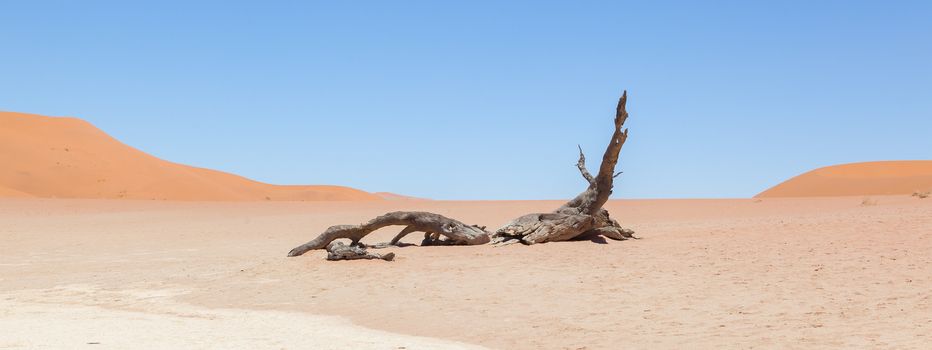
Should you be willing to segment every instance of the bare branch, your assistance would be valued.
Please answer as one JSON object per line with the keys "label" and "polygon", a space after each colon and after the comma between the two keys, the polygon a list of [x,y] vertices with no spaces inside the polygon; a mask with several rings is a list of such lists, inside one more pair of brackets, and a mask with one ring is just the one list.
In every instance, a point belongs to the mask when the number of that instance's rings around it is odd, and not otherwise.
{"label": "bare branch", "polygon": [[412,233],[416,231],[416,227],[408,225],[410,226],[407,226],[392,239],[389,244],[392,245],[398,245],[401,239],[408,235],[408,234]]}
{"label": "bare branch", "polygon": [[585,160],[585,156],[580,146],[578,144],[579,152],[579,159],[577,163],[577,167],[584,178],[590,185],[595,185],[595,178],[591,175],[586,167]]}
{"label": "bare branch", "polygon": [[598,175],[596,177],[595,195],[590,205],[584,211],[585,214],[592,215],[599,211],[608,199],[612,192],[614,175],[614,170],[618,161],[619,154],[628,136],[628,129],[622,129],[628,115],[626,108],[626,101],[627,95],[625,91],[619,101],[616,109],[615,124],[615,129],[610,142],[604,154]]}

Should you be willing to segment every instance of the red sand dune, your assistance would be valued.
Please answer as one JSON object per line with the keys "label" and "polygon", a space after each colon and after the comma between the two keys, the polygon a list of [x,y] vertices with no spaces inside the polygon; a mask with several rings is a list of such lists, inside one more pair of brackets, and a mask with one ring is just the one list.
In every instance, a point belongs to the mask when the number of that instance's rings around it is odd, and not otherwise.
{"label": "red sand dune", "polygon": [[228,173],[178,164],[163,160],[121,143],[87,122],[76,118],[49,117],[0,111],[0,197],[93,198],[234,201],[263,200],[305,201],[322,200],[382,200],[379,196],[359,190],[340,186],[285,186],[266,184]]}
{"label": "red sand dune", "polygon": [[830,196],[883,195],[889,195],[910,194],[916,191],[932,191],[932,161],[926,160],[916,160],[914,161],[885,161],[854,163],[823,167],[792,178],[755,196],[760,198],[775,197],[807,197]]}

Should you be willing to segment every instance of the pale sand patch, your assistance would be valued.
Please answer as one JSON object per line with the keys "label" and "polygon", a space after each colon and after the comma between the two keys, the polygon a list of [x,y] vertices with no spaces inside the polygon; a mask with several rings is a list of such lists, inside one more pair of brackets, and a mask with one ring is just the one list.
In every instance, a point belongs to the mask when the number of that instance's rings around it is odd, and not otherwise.
{"label": "pale sand patch", "polygon": [[[179,290],[151,290],[103,291],[80,285],[71,285],[47,290],[0,294],[0,349],[296,349],[485,349],[481,347],[457,342],[397,334],[365,328],[354,324],[342,317],[312,315],[307,313],[234,309],[211,309],[172,302],[171,297],[186,293]],[[147,310],[143,312],[81,305],[94,300],[117,300],[117,307]]]}

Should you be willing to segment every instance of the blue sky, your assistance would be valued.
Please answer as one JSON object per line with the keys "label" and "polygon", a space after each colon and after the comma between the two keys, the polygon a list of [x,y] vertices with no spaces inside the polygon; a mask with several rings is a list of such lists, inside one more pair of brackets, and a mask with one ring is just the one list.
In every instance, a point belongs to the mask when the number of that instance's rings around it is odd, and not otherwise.
{"label": "blue sky", "polygon": [[586,186],[574,167],[579,143],[595,167],[609,136],[615,100],[624,88],[629,91],[630,138],[622,154],[615,198],[748,197],[789,177],[820,166],[857,161],[932,158],[932,1],[882,1],[678,2],[656,1],[487,1],[189,2],[5,1],[0,6],[0,110],[84,118],[125,143],[168,160],[237,173],[261,181],[284,184],[333,184],[440,199],[551,199],[572,197]]}

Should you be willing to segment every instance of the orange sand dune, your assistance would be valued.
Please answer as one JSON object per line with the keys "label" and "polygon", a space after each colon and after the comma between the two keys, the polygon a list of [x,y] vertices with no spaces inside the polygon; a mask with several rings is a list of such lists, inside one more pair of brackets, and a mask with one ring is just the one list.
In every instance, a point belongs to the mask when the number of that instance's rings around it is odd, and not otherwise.
{"label": "orange sand dune", "polygon": [[121,143],[87,122],[74,118],[61,118],[0,111],[0,197],[112,198],[178,200],[243,201],[248,200],[276,200],[299,201],[326,200],[382,200],[378,196],[359,190],[338,186],[283,186],[266,184],[228,173],[178,164],[163,160]]}
{"label": "orange sand dune", "polygon": [[885,161],[854,163],[831,166],[817,169],[792,178],[755,196],[761,198],[774,197],[852,196],[857,195],[885,195],[910,194],[916,191],[927,191],[932,190],[932,161]]}
{"label": "orange sand dune", "polygon": [[26,193],[12,189],[0,186],[0,197],[6,197],[23,198],[32,197],[32,196]]}
{"label": "orange sand dune", "polygon": [[388,192],[375,192],[374,194],[380,197],[385,200],[429,200],[429,199],[414,197]]}

